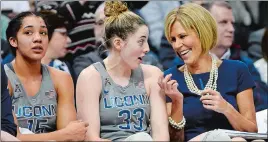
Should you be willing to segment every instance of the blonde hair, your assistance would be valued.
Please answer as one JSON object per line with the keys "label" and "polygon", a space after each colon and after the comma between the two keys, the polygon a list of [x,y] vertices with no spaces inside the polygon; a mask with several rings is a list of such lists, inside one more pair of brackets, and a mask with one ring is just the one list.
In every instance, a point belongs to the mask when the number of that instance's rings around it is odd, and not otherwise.
{"label": "blonde hair", "polygon": [[104,24],[105,26],[105,31],[104,38],[106,42],[107,47],[110,48],[111,46],[111,42],[109,41],[112,37],[117,36],[123,39],[123,40],[127,39],[128,35],[134,33],[135,33],[139,26],[144,25],[146,25],[144,21],[141,17],[130,11],[128,9],[126,4],[120,1],[108,1],[106,2],[105,3],[105,7],[104,12],[106,17],[105,20]]}
{"label": "blonde hair", "polygon": [[190,32],[188,31],[193,29],[198,36],[201,42],[202,54],[206,53],[216,45],[217,41],[217,27],[215,19],[212,16],[206,9],[197,4],[192,3],[188,3],[183,5],[178,8],[173,9],[167,16],[165,22],[165,36],[170,43],[171,39],[170,37],[171,27],[175,22],[176,21],[180,22],[180,23],[186,31],[186,32]]}

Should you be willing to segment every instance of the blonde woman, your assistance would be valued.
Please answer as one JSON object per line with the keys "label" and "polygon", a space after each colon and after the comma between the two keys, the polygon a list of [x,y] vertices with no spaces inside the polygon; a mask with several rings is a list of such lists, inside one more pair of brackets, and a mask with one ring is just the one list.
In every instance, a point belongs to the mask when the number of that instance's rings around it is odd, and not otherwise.
{"label": "blonde woman", "polygon": [[[254,87],[254,83],[246,65],[240,61],[224,60],[215,59],[208,53],[215,45],[217,41],[217,31],[216,22],[208,11],[196,4],[189,3],[171,11],[168,15],[165,22],[165,34],[177,55],[183,60],[185,64],[180,66],[176,66],[164,72],[166,78],[159,80],[159,84],[164,90],[169,97],[167,103],[170,126],[170,135],[171,139],[176,139],[187,141],[205,132],[216,129],[232,129],[242,131],[257,132],[257,129],[252,88]],[[221,138],[217,140],[231,140],[227,135],[220,132],[211,131],[202,136],[201,140],[215,140],[215,138]]]}
{"label": "blonde woman", "polygon": [[106,46],[109,51],[108,57],[102,62],[98,62],[84,69],[79,76],[77,84],[77,105],[78,117],[84,121],[90,123],[87,133],[87,140],[91,141],[110,140],[149,141],[153,140],[158,141],[169,141],[167,114],[165,104],[165,97],[157,83],[158,78],[162,75],[162,71],[154,66],[141,64],[143,57],[149,52],[148,39],[149,31],[143,19],[129,10],[123,2],[117,1],[110,1],[105,3],[105,32],[104,37]]}

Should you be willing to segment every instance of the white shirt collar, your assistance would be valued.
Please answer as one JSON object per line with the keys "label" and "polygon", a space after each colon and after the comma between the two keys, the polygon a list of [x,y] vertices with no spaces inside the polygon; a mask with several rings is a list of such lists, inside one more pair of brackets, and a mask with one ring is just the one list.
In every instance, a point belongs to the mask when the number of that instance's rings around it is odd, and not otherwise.
{"label": "white shirt collar", "polygon": [[[229,47],[228,49],[220,59],[229,59],[231,55],[231,52]],[[210,52],[209,52],[212,56],[217,58],[218,59],[219,59],[214,53]]]}
{"label": "white shirt collar", "polygon": [[231,52],[229,47],[228,49],[221,58],[222,59],[229,59],[231,55]]}

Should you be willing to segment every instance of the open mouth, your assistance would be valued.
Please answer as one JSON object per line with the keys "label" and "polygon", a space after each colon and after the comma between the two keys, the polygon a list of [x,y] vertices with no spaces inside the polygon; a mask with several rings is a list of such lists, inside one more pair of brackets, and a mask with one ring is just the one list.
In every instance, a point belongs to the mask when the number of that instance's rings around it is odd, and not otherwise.
{"label": "open mouth", "polygon": [[185,50],[179,53],[181,54],[179,55],[183,56],[189,53],[191,50]]}
{"label": "open mouth", "polygon": [[187,57],[187,54],[188,56],[190,52],[191,54],[192,50],[190,49],[186,49],[188,50],[184,50],[180,52],[177,52],[177,55],[181,58]]}
{"label": "open mouth", "polygon": [[35,52],[42,52],[43,50],[44,49],[40,46],[36,46],[31,49]]}

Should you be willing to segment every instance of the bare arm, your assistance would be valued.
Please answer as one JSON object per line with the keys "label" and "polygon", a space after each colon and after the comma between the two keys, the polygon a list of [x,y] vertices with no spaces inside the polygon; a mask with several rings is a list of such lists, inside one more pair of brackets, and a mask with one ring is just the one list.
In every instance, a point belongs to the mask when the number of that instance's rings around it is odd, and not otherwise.
{"label": "bare arm", "polygon": [[86,131],[86,126],[89,126],[86,123],[77,121],[73,121],[69,123],[69,124],[66,128],[54,131],[54,132],[38,134],[21,134],[19,130],[19,128],[17,132],[17,138],[22,141],[41,141],[39,140],[46,141],[52,140],[59,141],[71,141],[75,140],[80,141],[84,140]]}
{"label": "bare arm", "polygon": [[[161,88],[164,92],[164,93],[170,97],[172,101],[172,103],[167,103],[167,112],[169,117],[170,117],[177,123],[181,122],[183,118],[183,96],[178,90],[178,84],[176,80],[171,80],[171,74],[168,75],[166,75],[164,79],[162,75],[159,79],[158,82],[158,83]],[[170,141],[184,141],[184,128],[183,128],[180,130],[174,129],[170,124],[169,127]]]}
{"label": "bare arm", "polygon": [[56,91],[58,95],[57,112],[57,130],[62,129],[67,126],[70,122],[76,120],[76,112],[74,102],[74,87],[73,82],[71,77],[68,73],[60,71],[60,70],[53,69],[53,71],[51,67],[51,73]]}
{"label": "bare arm", "polygon": [[150,87],[148,92],[150,97],[151,113],[151,118],[152,134],[153,140],[158,141],[167,141],[169,140],[168,125],[167,115],[165,103],[165,96],[161,91],[161,89],[157,83],[157,81],[160,75],[162,75],[162,73],[158,68],[154,67],[151,69],[146,70],[149,71],[150,71],[151,76],[148,82],[150,83]]}
{"label": "bare arm", "polygon": [[[238,111],[231,105],[227,102],[227,107],[225,108],[227,109],[222,112],[227,118],[230,123],[235,130],[242,131],[253,132],[257,132],[256,114],[255,109],[253,98],[253,90],[252,88],[248,88],[238,93],[236,97],[236,101],[238,106]],[[253,80],[249,79],[248,79],[244,76],[250,76],[250,72],[248,72],[248,67],[244,64],[236,64],[240,66],[239,67],[238,73],[239,75],[237,79],[239,84],[238,89],[242,89],[242,83],[245,82],[249,82]]]}
{"label": "bare arm", "polygon": [[227,118],[235,130],[242,131],[253,132],[257,132],[256,114],[255,109],[253,98],[253,93],[252,89],[247,89],[247,90],[240,92],[237,96],[237,101],[239,112],[235,109],[234,109],[232,105],[229,104],[227,109],[224,113],[224,114]]}
{"label": "bare arm", "polygon": [[90,127],[88,127],[86,139],[88,141],[96,141],[100,139],[99,132],[100,134],[100,126],[99,101],[99,97],[101,92],[102,86],[101,76],[100,75],[93,66],[91,66],[82,71],[78,78],[76,92],[77,90],[77,100],[76,98],[77,104],[77,108],[78,118],[83,120],[84,121],[89,123]]}
{"label": "bare arm", "polygon": [[[170,116],[176,123],[177,121],[177,123],[182,121],[183,117],[183,102],[179,103],[173,102],[175,103],[167,103],[167,109],[169,118]],[[183,128],[180,130],[174,129],[170,124],[169,126],[169,131],[170,137],[170,141],[180,141],[178,142],[184,141],[184,128]]]}

